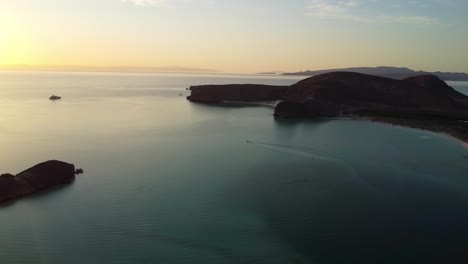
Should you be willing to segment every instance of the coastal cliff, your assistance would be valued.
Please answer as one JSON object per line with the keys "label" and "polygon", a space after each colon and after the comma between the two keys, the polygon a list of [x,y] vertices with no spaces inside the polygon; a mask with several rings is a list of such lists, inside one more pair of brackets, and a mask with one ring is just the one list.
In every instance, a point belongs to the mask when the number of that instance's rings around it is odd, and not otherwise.
{"label": "coastal cliff", "polygon": [[209,85],[193,86],[189,88],[191,94],[188,98],[191,102],[210,103],[220,103],[225,101],[249,102],[282,100],[289,88],[288,86],[274,86],[250,84],[234,84],[230,85]]}
{"label": "coastal cliff", "polygon": [[15,176],[11,174],[4,174],[0,176],[0,203],[5,201],[17,199],[25,196],[33,194],[39,191],[59,185],[73,182],[75,178],[75,165],[55,160],[53,161],[49,161],[39,164],[20,173]]}
{"label": "coastal cliff", "polygon": [[[463,140],[468,142],[468,124],[462,121],[468,121],[468,96],[458,92],[434,75],[426,75],[416,76],[400,80],[351,72],[331,72],[308,78],[290,86],[242,85],[212,85],[191,87],[192,94],[188,97],[189,101],[207,103],[220,103],[226,101],[238,101],[249,102],[275,100],[281,101],[275,108],[274,116],[280,118],[363,117],[385,122],[387,118],[393,124],[400,124],[408,126],[410,120],[415,120],[414,127],[449,133]],[[443,128],[447,128],[446,132]]]}
{"label": "coastal cliff", "polygon": [[[402,80],[397,80],[381,77],[349,72],[329,73],[306,79],[295,84],[290,87],[284,99],[285,103],[291,102],[302,103],[307,110],[319,101],[330,104],[340,108],[340,113],[347,114],[369,112],[384,112],[390,115],[394,114],[400,117],[405,115],[412,116],[418,115],[452,119],[468,120],[468,110],[463,103],[468,97],[458,92],[435,76],[431,75],[418,76]],[[283,106],[276,109],[275,116],[282,116]]]}

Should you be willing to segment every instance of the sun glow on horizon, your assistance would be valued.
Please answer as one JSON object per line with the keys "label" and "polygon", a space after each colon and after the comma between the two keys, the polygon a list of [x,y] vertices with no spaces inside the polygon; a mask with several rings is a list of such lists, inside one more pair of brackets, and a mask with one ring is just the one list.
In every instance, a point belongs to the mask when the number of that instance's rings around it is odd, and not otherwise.
{"label": "sun glow on horizon", "polygon": [[386,1],[359,0],[350,2],[334,0],[326,1],[264,1],[256,0],[242,1],[137,0],[26,0],[8,1],[0,1],[0,67],[4,65],[111,67],[180,67],[242,73],[281,71],[296,71],[365,66],[393,66],[432,71],[468,71],[468,55],[465,44],[468,40],[466,28],[467,19],[463,11],[468,5],[466,0],[457,4],[457,8],[442,1],[430,0],[431,4],[414,3],[410,4],[402,0],[395,0],[400,4],[391,4]]}
{"label": "sun glow on horizon", "polygon": [[10,17],[2,16],[0,19],[0,65],[15,64],[22,64],[26,62],[30,63],[34,63],[36,62],[31,50],[31,41],[29,38],[27,33],[18,21]]}

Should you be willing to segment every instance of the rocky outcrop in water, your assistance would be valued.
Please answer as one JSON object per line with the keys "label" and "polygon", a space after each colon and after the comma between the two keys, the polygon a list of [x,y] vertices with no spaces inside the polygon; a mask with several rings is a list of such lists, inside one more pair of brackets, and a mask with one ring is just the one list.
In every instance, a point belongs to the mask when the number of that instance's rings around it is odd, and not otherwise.
{"label": "rocky outcrop in water", "polygon": [[[292,85],[288,90],[284,100],[288,102],[295,102],[303,104],[305,109],[310,109],[311,105],[318,103],[324,104],[328,103],[331,108],[340,108],[338,116],[342,113],[350,114],[371,111],[388,115],[405,116],[430,116],[442,118],[468,120],[468,109],[463,104],[468,97],[456,91],[438,78],[431,75],[420,76],[399,80],[348,72],[336,72],[309,78]],[[283,111],[288,109],[283,106],[276,108],[276,116],[282,116]]]}
{"label": "rocky outcrop in water", "polygon": [[73,182],[75,178],[75,165],[64,162],[53,160],[54,161],[49,161],[39,164],[20,173],[15,176],[10,174],[5,174],[0,176],[0,202],[17,199],[37,192],[46,189],[59,185],[66,184]]}
{"label": "rocky outcrop in water", "polygon": [[274,86],[250,84],[233,84],[231,85],[209,85],[193,86],[189,88],[191,94],[187,99],[193,102],[206,103],[220,103],[224,101],[249,102],[268,101],[282,100],[289,86]]}
{"label": "rocky outcrop in water", "polygon": [[[192,94],[187,98],[192,101],[206,103],[220,103],[224,101],[240,101],[247,102],[281,100],[282,102],[276,106],[274,116],[284,118],[304,118],[358,116],[373,117],[379,117],[381,121],[385,118],[418,119],[418,124],[429,124],[437,121],[437,127],[446,126],[453,128],[458,137],[464,140],[468,137],[465,123],[458,122],[468,120],[468,97],[458,92],[434,75],[422,75],[399,80],[351,72],[332,72],[308,78],[290,86],[242,85],[212,85],[191,87]],[[448,133],[452,133],[451,129]]]}

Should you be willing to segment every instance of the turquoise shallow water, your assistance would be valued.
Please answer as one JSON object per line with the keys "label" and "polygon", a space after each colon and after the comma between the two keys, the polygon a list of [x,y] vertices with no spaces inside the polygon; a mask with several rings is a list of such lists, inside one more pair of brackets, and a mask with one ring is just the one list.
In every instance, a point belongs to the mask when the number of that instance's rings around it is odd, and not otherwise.
{"label": "turquoise shallow water", "polygon": [[[0,207],[0,263],[331,263],[442,263],[454,263],[453,258],[463,256],[468,242],[468,151],[460,143],[437,134],[387,125],[352,121],[327,121],[277,122],[272,117],[272,109],[268,107],[212,107],[188,103],[181,94],[191,84],[216,83],[248,83],[290,84],[297,80],[277,77],[221,75],[161,75],[0,72],[0,171],[16,173],[46,159],[59,159],[75,163],[86,171],[74,184]],[[46,99],[54,92],[65,99],[55,103]],[[466,83],[456,83],[461,91]]]}

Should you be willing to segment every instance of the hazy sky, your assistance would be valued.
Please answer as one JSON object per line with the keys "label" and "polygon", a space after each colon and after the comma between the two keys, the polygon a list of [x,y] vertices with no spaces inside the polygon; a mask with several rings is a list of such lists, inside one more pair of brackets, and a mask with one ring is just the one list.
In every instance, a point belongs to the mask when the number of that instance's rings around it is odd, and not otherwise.
{"label": "hazy sky", "polygon": [[416,69],[454,71],[468,71],[468,0],[392,0],[184,0],[0,0],[0,64],[32,64],[102,66],[175,66],[214,69],[235,72],[251,72],[277,70],[289,71],[354,66],[373,66],[382,65],[411,67]]}

